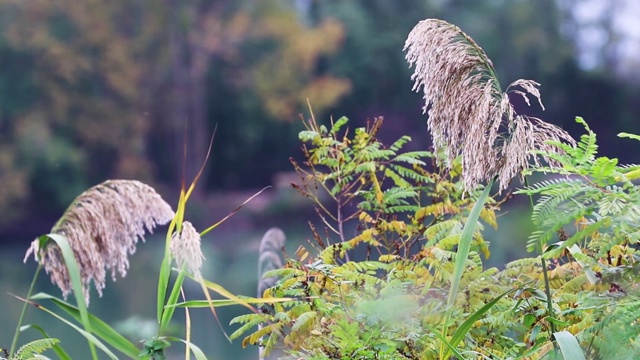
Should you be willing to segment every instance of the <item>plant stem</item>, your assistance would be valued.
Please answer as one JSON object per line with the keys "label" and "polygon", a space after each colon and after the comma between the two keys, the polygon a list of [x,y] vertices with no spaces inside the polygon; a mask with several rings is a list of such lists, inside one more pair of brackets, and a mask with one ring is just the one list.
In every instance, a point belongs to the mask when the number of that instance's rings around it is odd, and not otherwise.
{"label": "plant stem", "polygon": [[[538,244],[538,250],[540,255],[543,277],[545,285],[545,292],[547,299],[547,306],[548,316],[552,318],[554,317],[553,304],[551,295],[550,286],[547,267],[546,262],[543,256],[542,244]],[[549,321],[549,339],[553,344],[555,350],[557,345],[553,340],[553,335],[555,332],[555,325],[553,321]],[[534,210],[534,203],[531,195],[529,195],[529,199],[532,210]],[[528,187],[529,185],[527,176],[524,179],[525,186]]]}
{"label": "plant stem", "polygon": [[[14,355],[19,337],[20,329],[25,318],[28,304],[29,303],[25,301],[19,317],[18,321],[14,335],[10,349],[9,358],[10,358]],[[42,264],[43,263],[39,262],[35,273],[32,281],[29,288],[26,298],[28,300],[31,296],[34,289],[39,274],[42,268]]]}
{"label": "plant stem", "polygon": [[[545,259],[541,255],[541,265],[543,269],[543,275],[545,286],[545,291],[547,299],[547,304],[549,317],[554,317],[553,307],[553,303],[551,297],[550,287],[547,270]],[[550,327],[549,329],[550,333],[550,341],[553,341],[553,333],[555,333],[555,325],[553,321],[549,321]],[[554,344],[555,347],[555,341]]]}

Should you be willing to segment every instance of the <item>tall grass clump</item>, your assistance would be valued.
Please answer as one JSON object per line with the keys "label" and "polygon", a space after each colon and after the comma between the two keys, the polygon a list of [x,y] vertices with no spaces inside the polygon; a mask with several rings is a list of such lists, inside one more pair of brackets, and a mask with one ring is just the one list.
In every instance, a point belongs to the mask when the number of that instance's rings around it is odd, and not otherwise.
{"label": "tall grass clump", "polygon": [[[19,319],[9,355],[10,359],[18,358],[31,349],[41,351],[51,347],[62,360],[70,358],[55,338],[51,338],[42,328],[30,325],[22,326],[28,304],[32,305],[58,319],[87,339],[92,359],[98,359],[98,348],[111,359],[119,359],[113,349],[132,359],[165,359],[165,350],[173,341],[185,344],[185,360],[193,355],[199,360],[207,359],[201,349],[191,342],[191,323],[189,307],[208,307],[217,321],[215,306],[239,304],[255,311],[250,304],[266,302],[252,297],[241,299],[218,285],[204,279],[201,270],[204,259],[201,247],[201,236],[212,230],[242,207],[244,203],[222,220],[199,233],[185,217],[186,206],[201,173],[200,172],[187,190],[183,184],[175,211],[152,187],[136,180],[108,180],[85,191],[76,198],[53,227],[50,233],[39,237],[32,242],[25,255],[25,261],[32,255],[39,264],[25,301],[25,305]],[[139,240],[144,240],[145,232],[152,232],[156,225],[168,225],[164,256],[161,262],[157,293],[157,331],[153,339],[145,339],[141,349],[88,311],[92,283],[101,297],[109,274],[115,280],[118,275],[124,278],[129,267],[128,256],[134,253]],[[43,268],[53,283],[62,291],[63,299],[44,293],[33,294],[34,286],[39,273]],[[170,336],[169,327],[176,309],[184,309],[186,318],[185,339]],[[204,300],[187,300],[181,287],[188,278],[201,285]],[[46,341],[34,342],[25,345],[16,351],[20,332],[30,328],[40,331]],[[47,308],[37,301],[48,300],[71,319]],[[69,294],[74,294],[75,305],[66,301]],[[211,291],[226,299],[212,299]]]}
{"label": "tall grass clump", "polygon": [[[513,358],[548,354],[556,340],[567,353],[576,350],[577,340],[571,334],[551,331],[548,325],[556,318],[537,302],[553,307],[554,297],[539,289],[538,274],[545,273],[544,284],[550,284],[539,257],[514,261],[501,270],[483,268],[481,257],[490,253],[481,231],[484,225],[497,227],[498,195],[505,191],[514,177],[523,178],[527,170],[545,165],[554,170],[576,142],[563,129],[517,112],[509,96],[520,96],[528,105],[533,98],[543,107],[537,82],[517,79],[503,91],[492,63],[481,47],[458,27],[438,19],[421,20],[409,34],[404,47],[409,65],[413,67],[414,90],[423,92],[434,151],[402,151],[411,138],[407,135],[386,146],[377,139],[383,118],[367,122],[367,126],[350,130],[344,117],[325,125],[318,124],[312,113],[299,137],[303,144],[304,162],[292,162],[301,180],[293,187],[315,204],[324,232],[311,223],[312,245],[320,252],[314,257],[303,247],[280,269],[271,270],[264,276],[280,278],[263,296],[292,297],[296,300],[277,304],[262,313],[243,315],[232,321],[243,325],[231,335],[232,339],[248,332],[242,343],[261,346],[261,355],[268,357],[273,350],[284,350],[291,358],[321,360],[341,358],[376,359],[434,359]],[[490,193],[495,182],[499,183],[496,195]],[[550,331],[548,337],[539,336],[541,329]]]}
{"label": "tall grass clump", "polygon": [[[486,183],[486,188],[478,202],[483,202],[493,184],[497,179],[500,192],[506,189],[514,177],[524,178],[524,171],[531,164],[540,165],[537,153],[552,167],[562,165],[555,159],[565,153],[560,145],[563,141],[575,146],[575,140],[563,130],[542,120],[517,113],[510,100],[509,94],[520,95],[529,106],[531,95],[544,110],[537,82],[531,80],[519,79],[510,84],[503,92],[491,61],[481,47],[458,27],[443,20],[427,19],[418,23],[409,34],[404,47],[409,65],[414,67],[412,78],[414,82],[413,91],[423,90],[425,104],[422,111],[428,113],[428,127],[432,137],[435,151],[442,151],[449,164],[460,156],[462,164],[462,176],[466,190],[473,189],[481,183]],[[448,303],[453,305],[469,250],[474,227],[481,205],[472,211],[461,238]],[[546,269],[545,278],[550,314],[552,310]],[[543,270],[547,266],[542,258]]]}

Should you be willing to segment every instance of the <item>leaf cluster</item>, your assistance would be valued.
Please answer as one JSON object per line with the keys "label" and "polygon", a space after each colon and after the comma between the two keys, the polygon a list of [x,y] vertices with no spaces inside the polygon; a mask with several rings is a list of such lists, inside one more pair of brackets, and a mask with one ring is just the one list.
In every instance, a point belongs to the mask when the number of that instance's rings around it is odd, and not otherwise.
{"label": "leaf cluster", "polygon": [[[293,185],[300,193],[315,203],[317,212],[326,228],[337,237],[343,247],[347,244],[353,248],[362,243],[367,244],[371,249],[380,248],[380,254],[408,256],[420,250],[418,243],[425,242],[449,250],[454,248],[459,238],[465,218],[478,195],[479,191],[466,195],[460,180],[461,166],[458,161],[449,171],[438,166],[438,156],[428,151],[404,151],[404,147],[412,139],[408,136],[402,136],[387,147],[376,138],[383,122],[383,118],[376,118],[365,127],[355,129],[352,138],[347,127],[348,118],[342,117],[328,128],[318,124],[313,117],[306,124],[307,129],[299,134],[306,159],[302,164],[292,162],[300,178],[300,184]],[[487,225],[496,226],[494,210],[498,208],[499,203],[491,199],[487,208],[482,211],[481,218]],[[482,253],[488,256],[488,246],[478,231],[475,235],[477,245]],[[316,233],[315,238],[320,248],[324,249],[331,244]],[[348,227],[356,227],[359,235],[349,238],[344,231]],[[333,255],[332,249],[322,255],[326,260]]]}
{"label": "leaf cluster", "polygon": [[[538,228],[531,236],[527,245],[530,250],[541,247],[561,233],[562,243],[545,256],[549,257],[558,256],[562,250],[586,240],[590,240],[590,249],[597,256],[602,256],[616,245],[635,245],[640,240],[637,223],[640,212],[640,193],[633,181],[640,177],[640,165],[618,165],[618,159],[597,156],[596,135],[581,117],[575,120],[584,126],[587,134],[582,135],[577,147],[564,144],[555,144],[564,150],[564,154],[555,156],[554,160],[561,164],[561,167],[537,167],[536,172],[556,174],[555,177],[538,182],[517,192],[538,197],[531,219]],[[565,226],[575,223],[575,232],[568,236]],[[592,237],[597,233],[597,238]]]}
{"label": "leaf cluster", "polygon": [[[567,329],[578,337],[587,354],[594,358],[625,358],[638,352],[638,336],[637,319],[640,314],[637,283],[640,257],[639,247],[640,193],[635,181],[639,178],[640,165],[619,165],[617,160],[597,155],[596,135],[581,117],[575,120],[584,126],[586,132],[575,147],[559,143],[565,153],[554,158],[563,166],[559,168],[539,167],[534,172],[553,174],[552,178],[544,179],[517,192],[537,197],[531,218],[538,229],[532,233],[528,243],[529,250],[544,249],[543,256],[551,261],[550,281],[554,292],[554,302]],[[637,135],[623,133],[618,136],[639,140]]]}
{"label": "leaf cluster", "polygon": [[[402,152],[403,146],[411,139],[403,137],[388,147],[375,138],[383,120],[377,118],[369,127],[356,129],[350,138],[346,117],[326,127],[309,120],[308,129],[300,134],[306,159],[302,165],[294,163],[303,183],[295,188],[315,203],[326,229],[324,233],[311,226],[317,254],[310,257],[310,250],[298,249],[296,258],[289,258],[285,266],[263,276],[280,278],[274,286],[264,292],[266,297],[294,299],[263,307],[261,312],[236,317],[232,322],[242,325],[231,335],[231,339],[243,337],[243,344],[264,346],[265,354],[282,347],[292,358],[315,359],[441,359],[442,344],[448,344],[454,356],[461,358],[491,357],[507,358],[528,353],[543,353],[549,351],[548,337],[543,335],[552,320],[546,313],[542,273],[539,258],[522,259],[509,264],[502,270],[483,267],[482,256],[489,257],[488,245],[481,232],[484,225],[496,226],[496,212],[502,202],[490,197],[481,210],[472,245],[452,308],[446,305],[462,230],[480,191],[466,193],[460,179],[460,162],[455,162],[449,170],[440,168],[438,155],[430,152]],[[355,227],[355,235],[349,236],[341,230],[348,226]],[[572,274],[566,272],[560,277],[568,282]]]}

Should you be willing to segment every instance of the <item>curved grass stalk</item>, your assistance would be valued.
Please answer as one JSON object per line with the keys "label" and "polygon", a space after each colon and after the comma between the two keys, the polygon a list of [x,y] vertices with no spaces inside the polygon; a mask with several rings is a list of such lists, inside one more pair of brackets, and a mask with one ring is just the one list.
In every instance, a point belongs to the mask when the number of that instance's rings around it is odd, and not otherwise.
{"label": "curved grass stalk", "polygon": [[[22,324],[26,315],[28,303],[24,301],[21,311],[16,328],[9,352],[9,356],[12,357],[16,349],[19,337],[21,330]],[[39,263],[36,270],[28,291],[27,294],[26,299],[30,299],[30,298],[33,293],[38,276],[43,267],[41,263]]]}

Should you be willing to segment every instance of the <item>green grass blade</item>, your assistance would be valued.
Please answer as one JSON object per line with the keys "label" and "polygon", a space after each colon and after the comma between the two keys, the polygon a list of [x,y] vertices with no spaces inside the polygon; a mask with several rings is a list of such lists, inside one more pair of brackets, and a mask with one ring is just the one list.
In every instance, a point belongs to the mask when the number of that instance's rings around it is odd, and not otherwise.
{"label": "green grass blade", "polygon": [[[211,306],[219,307],[235,305],[239,305],[237,301],[229,299],[218,299],[210,301],[204,300],[190,300],[174,304],[175,305],[168,305],[165,307],[178,307],[199,308],[203,308]],[[242,297],[238,296],[239,299],[248,304],[270,304],[295,300],[292,298],[262,298]]]}
{"label": "green grass blade", "polygon": [[461,279],[469,253],[472,240],[480,213],[487,199],[492,186],[494,182],[493,178],[487,185],[474,205],[466,222],[463,229],[459,243],[458,248],[452,281],[447,303],[449,307],[453,307],[457,295]]}
{"label": "green grass blade", "polygon": [[180,215],[184,210],[184,206],[183,202],[184,196],[184,191],[181,191],[180,198],[176,215],[169,225],[167,231],[165,243],[165,249],[159,273],[157,293],[157,321],[160,325],[162,318],[166,297],[166,293],[168,288],[171,272],[171,265],[170,244],[173,233],[177,226],[177,222]]}
{"label": "green grass blade", "polygon": [[168,327],[169,323],[171,320],[175,310],[175,305],[177,302],[180,294],[180,290],[184,281],[185,277],[185,271],[179,271],[178,275],[173,286],[171,293],[167,299],[166,303],[163,306],[163,310],[161,318],[159,330],[159,334],[162,334],[164,330]]}
{"label": "green grass blade", "polygon": [[190,346],[189,347],[194,354],[196,360],[208,360],[204,353],[199,347],[194,344],[190,342],[185,341],[185,340],[173,337],[167,337],[168,340],[174,341],[178,341],[183,342],[186,346]]}
{"label": "green grass blade", "polygon": [[452,356],[456,357],[459,360],[463,360],[466,358],[455,348],[457,347],[453,346],[441,333],[436,330],[428,327],[431,332],[434,335],[441,341],[441,343],[445,344],[448,349],[449,349],[448,356],[454,355]]}
{"label": "green grass blade", "polygon": [[237,296],[230,292],[220,285],[207,280],[202,279],[202,284],[206,286],[209,289],[230,300],[236,302],[236,304],[241,305],[247,308],[252,311],[256,310],[244,299]]}
{"label": "green grass blade", "polygon": [[[508,294],[516,290],[512,289],[500,295],[492,300],[486,304],[481,308],[472,314],[460,325],[452,336],[450,342],[444,342],[450,349],[456,347],[462,340],[472,327],[475,322],[477,321],[497,303],[501,299]],[[451,354],[451,350],[443,358],[448,359]]]}
{"label": "green grass blade", "polygon": [[171,266],[169,257],[165,255],[161,263],[159,274],[158,284],[157,301],[157,320],[158,324],[161,322],[164,310],[164,306],[166,295],[167,290],[171,272]]}
{"label": "green grass blade", "polygon": [[[29,304],[25,302],[22,307],[18,320],[16,327],[9,351],[9,356],[13,356],[14,352],[17,350],[17,346],[19,339],[20,333],[21,333],[20,329],[24,321],[26,314],[28,305]],[[27,295],[27,299],[32,295],[39,275],[43,268],[42,262],[39,262],[28,290]],[[44,246],[48,240],[45,236],[45,238],[38,238],[39,246]]]}
{"label": "green grass blade", "polygon": [[[73,251],[65,237],[57,234],[49,234],[45,235],[42,235],[54,241],[59,246],[67,268],[73,291],[80,315],[82,324],[85,330],[89,335],[92,332],[85,298],[81,280],[80,271],[75,258]],[[98,359],[96,351],[93,342],[89,341],[89,346],[93,359]]]}
{"label": "green grass blade", "polygon": [[559,346],[564,359],[567,360],[586,360],[585,356],[577,340],[574,335],[567,331],[562,331],[554,333],[554,337],[556,341]]}
{"label": "green grass blade", "polygon": [[[60,321],[66,324],[75,330],[87,339],[94,351],[96,346],[101,350],[111,359],[118,360],[118,357],[110,350],[97,338],[93,335],[87,331],[79,327],[61,316],[39,304],[29,300],[23,299],[23,301],[28,301],[32,305],[39,309],[48,313]],[[96,358],[97,360],[97,353]]]}
{"label": "green grass blade", "polygon": [[[59,344],[55,344],[51,349],[55,352],[59,359],[60,360],[71,360],[71,358],[63,349]],[[28,325],[21,326],[20,331],[24,331],[30,328],[31,328],[41,333],[44,338],[51,338],[43,328],[37,325],[29,324]]]}
{"label": "green grass blade", "polygon": [[[132,343],[99,318],[89,313],[89,320],[93,333],[98,337],[119,351],[131,358],[136,358],[140,350]],[[32,300],[49,300],[78,321],[81,321],[79,310],[74,306],[61,299],[45,293],[38,293],[31,297]]]}

